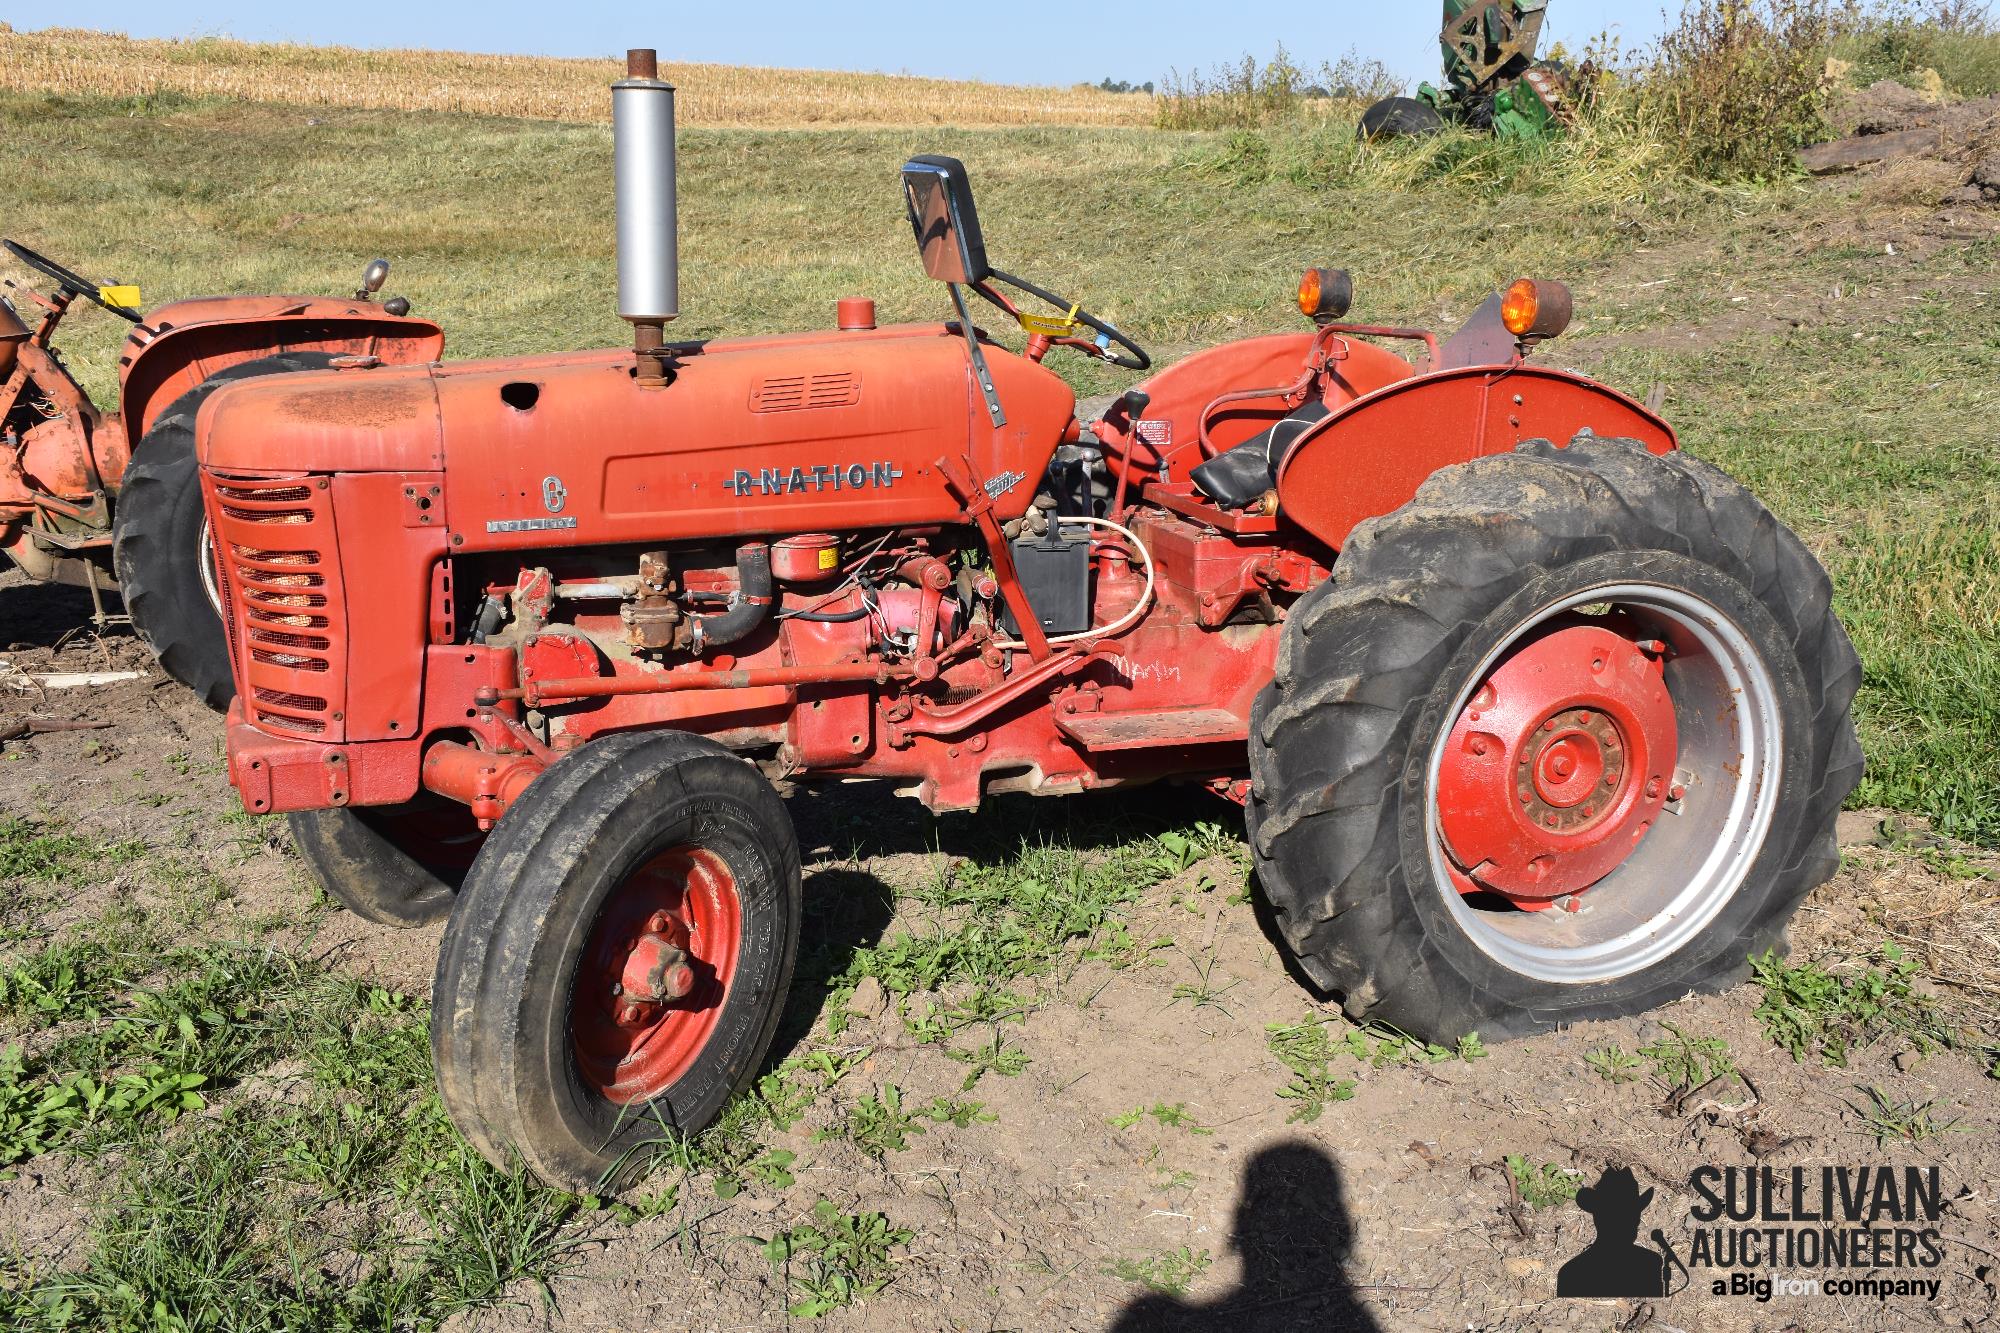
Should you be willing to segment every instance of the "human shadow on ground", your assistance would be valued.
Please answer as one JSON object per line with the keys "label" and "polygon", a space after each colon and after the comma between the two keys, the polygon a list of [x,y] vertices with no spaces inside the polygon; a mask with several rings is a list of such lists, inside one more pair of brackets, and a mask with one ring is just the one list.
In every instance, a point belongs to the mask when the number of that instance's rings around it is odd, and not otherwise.
{"label": "human shadow on ground", "polygon": [[1345,1271],[1355,1239],[1338,1166],[1325,1152],[1309,1143],[1295,1140],[1262,1148],[1246,1164],[1241,1195],[1234,1215],[1230,1248],[1242,1258],[1241,1284],[1215,1300],[1198,1302],[1154,1292],[1129,1303],[1112,1326],[1113,1333],[1181,1333],[1256,1333],[1309,1329],[1319,1333],[1384,1333],[1383,1326],[1362,1304]]}

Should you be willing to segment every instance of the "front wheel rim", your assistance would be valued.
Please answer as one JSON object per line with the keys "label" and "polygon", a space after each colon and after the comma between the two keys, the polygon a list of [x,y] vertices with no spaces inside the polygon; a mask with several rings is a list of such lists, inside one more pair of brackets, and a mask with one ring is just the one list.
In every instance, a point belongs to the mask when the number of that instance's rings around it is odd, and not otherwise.
{"label": "front wheel rim", "polygon": [[704,848],[680,845],[653,856],[614,887],[601,909],[581,957],[571,1000],[571,1032],[578,1068],[584,1082],[607,1100],[622,1105],[648,1102],[668,1092],[693,1066],[715,1032],[733,986],[742,947],[742,908],[735,877],[721,857]]}
{"label": "front wheel rim", "polygon": [[[1454,924],[1492,961],[1535,980],[1566,985],[1605,981],[1643,971],[1686,947],[1741,890],[1771,825],[1782,778],[1781,718],[1774,678],[1744,630],[1708,600],[1675,586],[1632,582],[1601,584],[1566,595],[1516,624],[1479,662],[1454,700],[1428,757],[1425,833],[1432,879]],[[1586,737],[1588,742],[1562,752],[1570,771],[1541,766],[1549,749],[1533,753],[1520,800],[1564,825],[1548,831],[1551,848],[1579,835],[1598,860],[1569,863],[1557,855],[1549,891],[1540,895],[1513,864],[1471,875],[1464,863],[1489,851],[1466,847],[1465,822],[1440,804],[1469,790],[1457,767],[1488,688],[1515,664],[1562,633],[1598,635],[1589,641],[1656,660],[1672,714],[1664,719],[1643,688],[1610,702],[1583,690],[1570,699],[1559,686],[1538,699],[1529,725]],[[1591,765],[1604,794],[1594,806],[1566,790],[1572,772]]]}

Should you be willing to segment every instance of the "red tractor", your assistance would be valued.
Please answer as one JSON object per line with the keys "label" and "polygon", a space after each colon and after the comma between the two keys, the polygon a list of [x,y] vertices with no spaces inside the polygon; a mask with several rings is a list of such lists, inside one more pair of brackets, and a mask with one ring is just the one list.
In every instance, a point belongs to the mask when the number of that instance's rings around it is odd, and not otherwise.
{"label": "red tractor", "polygon": [[[1297,293],[1305,328],[1216,346],[1157,372],[1090,423],[1044,358],[1058,350],[1146,371],[1147,354],[1107,321],[988,262],[964,168],[951,158],[915,157],[901,176],[923,263],[954,303],[951,321],[877,328],[870,301],[842,300],[827,331],[668,344],[662,325],[676,314],[671,91],[642,51],[614,92],[624,350],[308,375],[229,387],[202,410],[200,455],[239,690],[229,718],[229,772],[249,812],[284,812],[328,891],[376,921],[448,919],[434,989],[433,1046],[444,1102],[469,1139],[497,1161],[513,1150],[549,1181],[587,1185],[660,1130],[705,1126],[765,1059],[798,948],[799,848],[772,782],[880,778],[938,810],[971,810],[990,792],[1072,793],[1161,780],[1201,783],[1244,805],[1261,888],[1285,950],[1350,1012],[1430,1037],[1507,1036],[1640,1009],[1734,981],[1835,863],[1834,816],[1862,766],[1848,711],[1860,671],[1816,560],[1750,493],[1677,447],[1666,423],[1617,391],[1529,359],[1569,318],[1563,287],[1518,281],[1451,336],[1347,322],[1349,279],[1314,269]],[[1018,353],[974,325],[967,291],[1024,328]]]}
{"label": "red tractor", "polygon": [[[195,459],[194,427],[201,404],[222,385],[250,378],[336,366],[434,361],[444,342],[436,324],[407,317],[407,300],[372,301],[389,271],[385,261],[372,262],[354,299],[283,296],[238,296],[178,301],[142,317],[137,287],[96,282],[11,240],[0,242],[15,261],[47,280],[52,294],[10,283],[16,298],[40,310],[32,330],[9,298],[0,297],[0,548],[30,579],[75,584],[89,589],[99,627],[122,619],[105,611],[104,591],[122,591],[126,613],[169,673],[220,709],[233,693],[228,644],[223,632]],[[93,406],[51,343],[57,327],[79,297],[134,324],[119,361],[120,411],[104,415]]]}

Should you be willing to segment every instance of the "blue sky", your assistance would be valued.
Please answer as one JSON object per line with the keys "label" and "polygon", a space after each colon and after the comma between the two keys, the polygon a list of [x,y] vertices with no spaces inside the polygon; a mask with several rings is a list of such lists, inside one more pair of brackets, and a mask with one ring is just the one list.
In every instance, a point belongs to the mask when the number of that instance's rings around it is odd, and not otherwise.
{"label": "blue sky", "polygon": [[[522,3],[516,0],[334,0],[330,3],[274,3],[270,0],[210,0],[198,5],[145,0],[0,0],[0,18],[23,30],[57,24],[155,36],[218,36],[372,47],[409,47],[573,56],[610,55],[636,45],[654,45],[665,58],[793,67],[910,73],[1014,82],[1069,83],[1110,77],[1142,82],[1250,53],[1266,58],[1278,42],[1308,66],[1355,47],[1411,79],[1436,76],[1436,3],[1270,0],[1140,4],[1114,0],[1005,0],[999,4],[884,3],[847,5],[699,0],[653,4]],[[1660,3],[1618,4],[1604,0],[1552,0],[1547,34],[1574,42],[1609,27],[1620,32],[1628,49],[1647,41],[1660,29]]]}

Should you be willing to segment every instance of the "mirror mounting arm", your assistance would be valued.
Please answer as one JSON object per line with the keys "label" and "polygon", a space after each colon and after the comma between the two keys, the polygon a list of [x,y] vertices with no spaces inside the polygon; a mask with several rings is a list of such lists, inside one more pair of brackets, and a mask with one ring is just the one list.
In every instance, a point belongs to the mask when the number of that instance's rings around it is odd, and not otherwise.
{"label": "mirror mounting arm", "polygon": [[958,283],[947,283],[959,317],[960,327],[966,341],[973,370],[981,389],[992,424],[996,428],[1006,424],[1006,419],[961,287]]}

